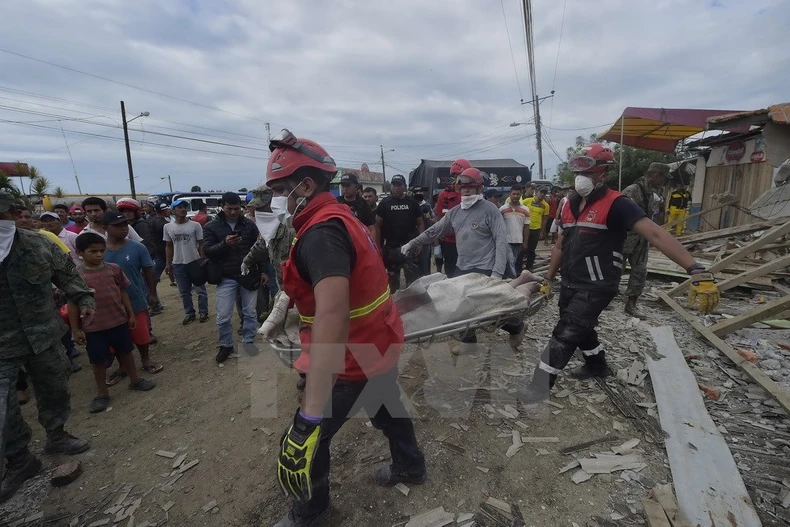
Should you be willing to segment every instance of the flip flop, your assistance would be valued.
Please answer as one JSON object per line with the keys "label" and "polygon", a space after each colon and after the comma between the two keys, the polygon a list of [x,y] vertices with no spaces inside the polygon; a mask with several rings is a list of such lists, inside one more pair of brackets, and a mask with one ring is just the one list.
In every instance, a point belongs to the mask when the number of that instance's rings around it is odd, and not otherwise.
{"label": "flip flop", "polygon": [[119,382],[124,378],[128,376],[128,375],[125,371],[117,370],[107,378],[106,382],[106,386],[113,386]]}
{"label": "flip flop", "polygon": [[97,413],[105,411],[111,398],[107,396],[96,396],[92,401],[89,407],[89,413]]}
{"label": "flip flop", "polygon": [[148,391],[152,389],[156,386],[156,383],[148,379],[140,378],[136,382],[129,385],[129,390],[140,391]]}
{"label": "flip flop", "polygon": [[145,371],[150,374],[155,374],[161,372],[163,369],[163,365],[151,361],[147,365],[143,365],[142,368]]}

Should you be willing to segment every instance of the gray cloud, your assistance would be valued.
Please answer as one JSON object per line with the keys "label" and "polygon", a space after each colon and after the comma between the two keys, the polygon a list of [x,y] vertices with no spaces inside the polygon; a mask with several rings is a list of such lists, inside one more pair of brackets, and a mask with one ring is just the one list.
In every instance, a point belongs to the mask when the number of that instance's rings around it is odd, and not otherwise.
{"label": "gray cloud", "polygon": [[[4,4],[5,31],[0,47],[229,112],[219,112],[2,53],[0,63],[6,73],[0,85],[0,120],[27,122],[22,126],[0,121],[1,159],[21,159],[37,166],[56,184],[75,192],[73,172],[59,128],[63,125],[84,191],[123,192],[128,186],[121,130],[90,123],[118,126],[118,100],[125,100],[131,116],[147,109],[152,116],[135,121],[133,153],[139,191],[166,190],[162,176],[172,174],[175,187],[234,188],[259,184],[265,175],[265,121],[322,142],[343,165],[355,167],[365,161],[376,168],[380,144],[396,150],[386,155],[387,163],[405,173],[425,157],[511,157],[530,165],[536,158],[532,126],[508,127],[508,123],[532,118],[532,110],[518,101],[530,95],[518,1],[504,1],[522,93],[517,88],[500,2],[472,0],[336,2],[324,3],[308,0],[279,3],[239,0],[232,2],[170,2],[106,0],[39,0]],[[563,3],[535,1],[537,81],[541,96],[556,88],[556,98],[540,106],[547,133],[561,156],[575,136],[604,131],[605,126],[586,130],[565,130],[613,122],[625,106],[650,106],[753,109],[786,99],[789,53],[782,44],[790,10],[781,0],[713,2],[673,0],[651,2],[597,1],[593,10],[587,3],[568,2],[557,72],[554,80]],[[247,147],[242,149],[155,136],[151,132],[185,135]],[[9,108],[90,119],[83,123],[17,112]],[[12,92],[8,88],[95,106],[89,107]],[[543,160],[552,173],[558,159],[546,148]],[[152,143],[219,152],[235,156],[166,148]]]}

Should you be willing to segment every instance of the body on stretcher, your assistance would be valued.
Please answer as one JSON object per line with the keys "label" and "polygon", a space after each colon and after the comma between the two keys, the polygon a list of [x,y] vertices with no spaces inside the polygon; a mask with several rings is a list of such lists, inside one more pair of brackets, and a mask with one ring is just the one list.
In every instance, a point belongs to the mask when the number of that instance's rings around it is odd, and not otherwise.
{"label": "body on stretcher", "polygon": [[[438,273],[420,279],[404,290],[396,292],[393,298],[404,322],[404,342],[412,344],[427,344],[446,337],[459,336],[470,330],[499,326],[516,321],[521,321],[539,311],[547,303],[547,296],[537,293],[539,283],[526,280],[525,274],[510,283],[480,275],[470,275],[449,279]],[[258,331],[286,366],[291,367],[301,351],[298,338],[298,314],[295,309],[287,310],[289,299],[281,292],[270,315]]]}

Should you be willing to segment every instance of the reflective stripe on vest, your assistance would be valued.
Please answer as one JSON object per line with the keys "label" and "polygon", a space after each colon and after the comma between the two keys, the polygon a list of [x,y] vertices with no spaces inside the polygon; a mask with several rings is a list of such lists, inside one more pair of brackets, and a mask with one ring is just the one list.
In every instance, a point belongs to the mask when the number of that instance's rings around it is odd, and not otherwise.
{"label": "reflective stripe on vest", "polygon": [[[368,305],[357,308],[350,311],[349,315],[351,319],[362,317],[371,313],[387,301],[390,297],[390,292],[388,288],[385,292]],[[313,324],[316,317],[299,315],[301,322],[308,324]]]}

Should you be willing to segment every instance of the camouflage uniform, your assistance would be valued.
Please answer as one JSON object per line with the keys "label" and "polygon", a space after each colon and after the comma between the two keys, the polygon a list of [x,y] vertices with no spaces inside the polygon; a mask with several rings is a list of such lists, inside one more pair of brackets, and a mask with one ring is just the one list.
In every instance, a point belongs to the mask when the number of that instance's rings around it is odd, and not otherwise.
{"label": "camouflage uniform", "polygon": [[[70,365],[60,339],[69,329],[58,315],[53,297],[53,284],[61,290],[69,300],[81,307],[96,309],[92,291],[79,275],[72,260],[53,243],[41,236],[32,232],[18,230],[8,255],[0,265],[0,372],[0,379],[8,379],[15,384],[19,370],[23,365],[31,378],[35,391],[39,421],[48,433],[62,429],[70,414],[70,397],[68,387]],[[26,450],[31,438],[31,429],[22,417],[15,390],[11,389],[8,400],[5,438],[6,454],[9,458]]]}
{"label": "camouflage uniform", "polygon": [[275,270],[276,277],[278,288],[282,291],[282,265],[288,257],[291,245],[295,235],[295,230],[280,224],[268,247],[262,237],[255,243],[243,261],[248,265],[250,265],[261,258],[260,253],[268,251],[269,258]]}
{"label": "camouflage uniform", "polygon": [[[643,293],[646,281],[649,243],[645,239],[635,232],[629,232],[623,246],[623,260],[629,262],[631,269],[626,293],[629,298],[639,297]],[[648,218],[652,218],[653,208],[653,193],[648,187],[645,176],[624,189],[622,194],[632,200],[644,211]]]}

